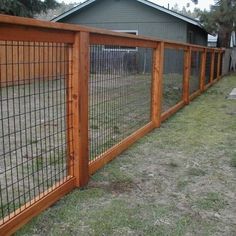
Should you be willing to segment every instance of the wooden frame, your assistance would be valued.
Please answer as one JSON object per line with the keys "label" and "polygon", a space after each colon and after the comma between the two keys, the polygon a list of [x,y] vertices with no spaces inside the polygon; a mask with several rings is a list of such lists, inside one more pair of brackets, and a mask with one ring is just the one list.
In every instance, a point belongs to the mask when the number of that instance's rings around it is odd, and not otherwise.
{"label": "wooden frame", "polygon": [[174,106],[168,110],[166,112],[162,113],[161,118],[161,122],[163,122],[168,119],[168,118],[174,114],[186,105],[184,101],[181,101]]}
{"label": "wooden frame", "polygon": [[206,63],[207,51],[205,48],[203,52],[202,51],[201,60],[201,68],[200,83],[200,88],[201,92],[204,92],[205,85],[206,73]]}
{"label": "wooden frame", "polygon": [[153,57],[153,63],[152,82],[152,104],[151,108],[152,112],[152,120],[155,125],[155,127],[160,127],[161,123],[162,102],[163,93],[162,89],[163,79],[164,49],[164,42],[162,42],[157,44],[157,48],[155,50],[154,48]]}
{"label": "wooden frame", "polygon": [[118,144],[109,149],[104,153],[102,154],[89,164],[89,171],[90,175],[94,174],[95,172],[101,168],[106,164],[111,161],[129,147],[139,139],[141,138],[155,128],[155,125],[152,121],[145,126],[138,130],[134,133],[126,138]]}
{"label": "wooden frame", "polygon": [[[92,33],[90,36],[90,42],[91,44],[106,45],[123,46],[138,47],[151,48],[155,48],[156,46],[156,42],[152,41],[148,41],[143,39],[135,38],[126,38],[119,36],[107,35],[103,35]],[[138,37],[137,35],[136,37]]]}
{"label": "wooden frame", "polygon": [[[75,188],[84,186],[88,183],[90,175],[94,173],[130,146],[136,141],[155,128],[161,126],[161,122],[163,122],[190,102],[202,92],[220,79],[220,70],[222,53],[222,49],[208,49],[202,46],[188,44],[169,41],[163,41],[155,38],[131,35],[105,30],[66,24],[48,22],[25,18],[0,15],[0,40],[7,41],[23,41],[34,42],[65,43],[70,45],[68,55],[70,64],[69,67],[69,75],[67,79],[68,90],[67,93],[67,119],[68,172],[68,176],[40,195],[23,206],[0,222],[0,235],[10,235],[36,215],[48,207],[60,198]],[[93,161],[89,163],[89,154],[88,149],[89,143],[88,106],[89,100],[88,87],[90,59],[89,56],[89,48],[91,44],[108,45],[116,45],[149,48],[153,48],[152,90],[151,113],[151,121],[147,124],[102,154]],[[162,96],[164,48],[180,50],[184,50],[183,96],[181,101],[166,112],[162,113]],[[191,65],[191,54],[192,50],[202,52],[201,63],[200,90],[190,96],[189,91],[189,84]],[[205,85],[205,72],[206,56],[207,50],[211,51],[211,76],[209,85]],[[218,53],[217,70],[217,81],[214,76],[215,53]]]}
{"label": "wooden frame", "polygon": [[191,59],[191,49],[189,46],[189,48],[185,50],[184,59],[184,70],[183,87],[183,100],[186,105],[188,105],[190,101],[190,94],[189,96],[190,91],[189,90],[190,86],[189,82],[190,78]]}
{"label": "wooden frame", "polygon": [[210,82],[212,85],[214,78],[215,80],[214,75],[214,71],[215,57],[215,52],[213,49],[211,56],[211,69]]}
{"label": "wooden frame", "polygon": [[44,192],[34,199],[33,199],[18,209],[17,211],[6,217],[6,220],[3,219],[0,223],[0,234],[6,236],[13,234],[13,233],[25,224],[35,216],[50,206],[55,202],[68,193],[72,191],[75,187],[75,178],[73,177],[67,177],[66,179],[59,182]]}
{"label": "wooden frame", "polygon": [[218,52],[218,56],[217,67],[217,80],[220,80],[220,76],[221,62],[222,53],[220,52]]}
{"label": "wooden frame", "polygon": [[14,25],[10,27],[7,25],[0,25],[0,40],[4,40],[23,41],[29,41],[42,42],[63,43],[71,43],[71,45],[74,41],[74,33],[72,32],[66,31],[62,31],[58,29],[51,30],[47,29],[36,28],[27,26],[16,26]]}
{"label": "wooden frame", "polygon": [[76,186],[79,187],[85,186],[89,180],[89,162],[88,139],[88,100],[89,102],[88,93],[89,66],[89,33],[85,32],[81,32],[76,34],[76,41],[74,53],[74,65],[75,63],[74,72],[74,80],[78,81],[78,95],[80,96],[75,95],[75,99],[78,101],[77,105],[79,105],[77,114],[78,116],[76,121],[78,126],[73,130],[77,132],[76,140],[74,140],[74,144],[75,144],[74,148],[78,149],[78,160],[76,157],[74,160],[75,171],[74,173],[76,177]]}

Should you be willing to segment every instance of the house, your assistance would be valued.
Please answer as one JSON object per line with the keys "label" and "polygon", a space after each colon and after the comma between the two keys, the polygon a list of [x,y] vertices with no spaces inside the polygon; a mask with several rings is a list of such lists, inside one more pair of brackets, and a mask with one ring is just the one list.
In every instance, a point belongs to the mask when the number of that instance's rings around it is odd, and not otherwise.
{"label": "house", "polygon": [[[201,45],[207,46],[207,32],[198,21],[165,8],[146,0],[88,0],[51,20],[51,21],[83,25],[87,26],[100,28],[137,35],[149,36],[161,39]],[[118,56],[123,64],[137,64],[131,68],[137,68],[141,73],[150,72],[151,68],[151,59],[150,52],[143,52],[143,50],[132,47],[121,47],[119,48],[121,52],[114,58],[112,53],[106,53],[113,48],[108,45],[104,45],[104,47],[99,51],[100,55],[105,52],[110,58],[110,63],[119,64],[117,60]],[[183,62],[183,53],[179,52],[171,52],[165,51],[165,69],[170,73],[174,73],[183,74],[183,65],[178,62]],[[92,63],[91,70],[96,70],[92,59],[97,57],[92,51],[91,56]]]}
{"label": "house", "polygon": [[123,32],[148,36],[187,43],[190,43],[207,46],[207,33],[198,20],[193,19],[175,12],[146,0],[88,0],[83,3],[56,17],[51,21],[58,22],[69,23],[101,28]]}
{"label": "house", "polygon": [[[217,34],[215,35],[208,35],[208,46],[211,47],[217,47],[217,40],[218,36]],[[234,30],[231,35],[231,39],[230,46],[231,48],[235,48],[236,46],[236,33]]]}

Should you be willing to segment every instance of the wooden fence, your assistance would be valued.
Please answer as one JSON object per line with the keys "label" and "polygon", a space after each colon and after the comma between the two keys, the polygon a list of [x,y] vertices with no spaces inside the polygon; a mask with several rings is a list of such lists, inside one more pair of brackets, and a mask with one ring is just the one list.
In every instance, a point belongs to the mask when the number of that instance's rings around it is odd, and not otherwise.
{"label": "wooden fence", "polygon": [[[0,64],[1,98],[1,113],[0,122],[9,132],[1,131],[0,136],[4,149],[0,154],[2,218],[0,224],[0,235],[10,235],[35,216],[75,188],[87,185],[90,176],[150,131],[161,126],[163,122],[206,90],[221,78],[221,62],[223,50],[208,48],[201,46],[161,40],[153,38],[123,34],[109,31],[66,24],[54,23],[1,15],[0,20]],[[130,66],[127,71],[120,53],[122,47],[131,47],[144,50],[150,50],[139,60],[142,64],[151,63],[151,71],[137,70]],[[165,68],[165,58],[168,50],[178,53],[178,62],[174,57],[172,62],[181,64],[181,70],[175,73],[175,68],[169,75]],[[40,156],[40,161],[33,156],[27,159],[30,149],[34,149],[37,144],[36,152],[42,146],[47,149],[51,148],[47,160]],[[65,148],[62,153],[48,145],[46,138],[51,142],[59,143],[59,138],[54,134],[60,130],[61,140],[65,140]],[[114,53],[115,63],[109,63],[104,53],[100,54],[98,47],[106,45],[108,49],[106,53]],[[49,177],[42,189],[39,181],[35,183],[35,171],[42,182],[49,175],[55,174],[54,181],[49,182]],[[30,135],[31,141],[23,145],[22,140],[26,134]],[[28,118],[35,121],[35,126],[27,128]],[[135,109],[141,113],[132,113],[130,106],[135,103]],[[140,95],[145,105],[145,111],[141,111],[143,106],[138,99]],[[16,170],[12,163],[14,155],[18,155],[16,162]],[[117,95],[115,103],[109,104],[104,102],[113,99]],[[175,93],[176,99],[169,103],[169,97]],[[16,133],[20,133],[21,142],[17,143]],[[126,107],[128,111],[123,110],[118,116],[118,111]],[[41,81],[43,85],[36,88],[36,84]],[[59,130],[58,125],[61,121],[63,129]],[[18,175],[14,176],[15,172],[23,176],[20,180]],[[105,72],[100,68],[105,68],[103,63],[107,63]],[[33,136],[39,137],[36,141],[32,140]],[[169,84],[172,79],[177,85]],[[90,67],[96,68],[92,74]],[[15,192],[14,188],[19,188],[19,193]],[[94,59],[90,60],[92,50]],[[49,123],[56,119],[58,123]],[[129,123],[138,123],[131,127]],[[98,65],[91,65],[95,60]],[[38,121],[41,125],[37,131]],[[63,159],[54,160],[56,156]],[[143,90],[150,91],[145,95]],[[30,167],[33,173],[28,174]],[[94,55],[94,49],[99,53]],[[114,96],[114,90],[119,92]],[[116,64],[117,69],[111,68]],[[115,104],[120,105],[116,110]],[[51,120],[46,122],[49,115]],[[97,115],[99,119],[93,121]],[[6,152],[7,144],[10,148]],[[26,93],[29,98],[26,102]],[[64,174],[59,175],[62,169]],[[134,59],[125,61],[138,61]],[[52,84],[46,83],[48,79]],[[25,124],[20,123],[25,119]],[[54,140],[49,138],[54,135]],[[29,194],[34,190],[35,194]],[[106,122],[110,119],[112,123]],[[3,204],[5,198],[7,203]],[[18,170],[19,166],[23,171]],[[11,100],[13,105],[9,105]],[[34,184],[32,188],[31,180]],[[24,194],[22,198],[20,192]],[[11,90],[13,95],[10,97]],[[20,164],[19,159],[23,160]]]}

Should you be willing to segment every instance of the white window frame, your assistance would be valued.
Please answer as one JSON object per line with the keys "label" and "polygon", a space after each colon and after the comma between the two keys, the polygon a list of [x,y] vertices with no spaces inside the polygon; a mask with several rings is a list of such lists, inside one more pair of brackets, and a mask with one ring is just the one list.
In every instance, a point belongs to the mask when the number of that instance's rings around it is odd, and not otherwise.
{"label": "white window frame", "polygon": [[[120,48],[113,49],[105,48],[105,45],[103,45],[103,51],[120,51],[129,52],[133,52],[138,51],[138,48],[136,47],[132,47],[125,49],[126,48],[122,48],[118,49]],[[113,30],[111,31],[122,33],[135,33],[135,35],[138,35],[138,30]]]}

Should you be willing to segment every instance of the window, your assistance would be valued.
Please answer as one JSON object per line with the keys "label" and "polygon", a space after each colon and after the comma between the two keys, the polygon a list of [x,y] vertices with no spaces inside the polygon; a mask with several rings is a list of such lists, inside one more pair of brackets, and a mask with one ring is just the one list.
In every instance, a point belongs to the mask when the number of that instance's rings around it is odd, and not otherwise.
{"label": "window", "polygon": [[188,43],[193,44],[194,44],[194,32],[192,31],[188,31]]}
{"label": "window", "polygon": [[[105,45],[103,49],[103,50],[116,51],[114,50],[125,51],[129,52],[132,51],[137,51],[137,47],[123,46],[119,46]],[[138,31],[136,30],[112,30],[115,32],[126,33],[134,35],[138,35]]]}

